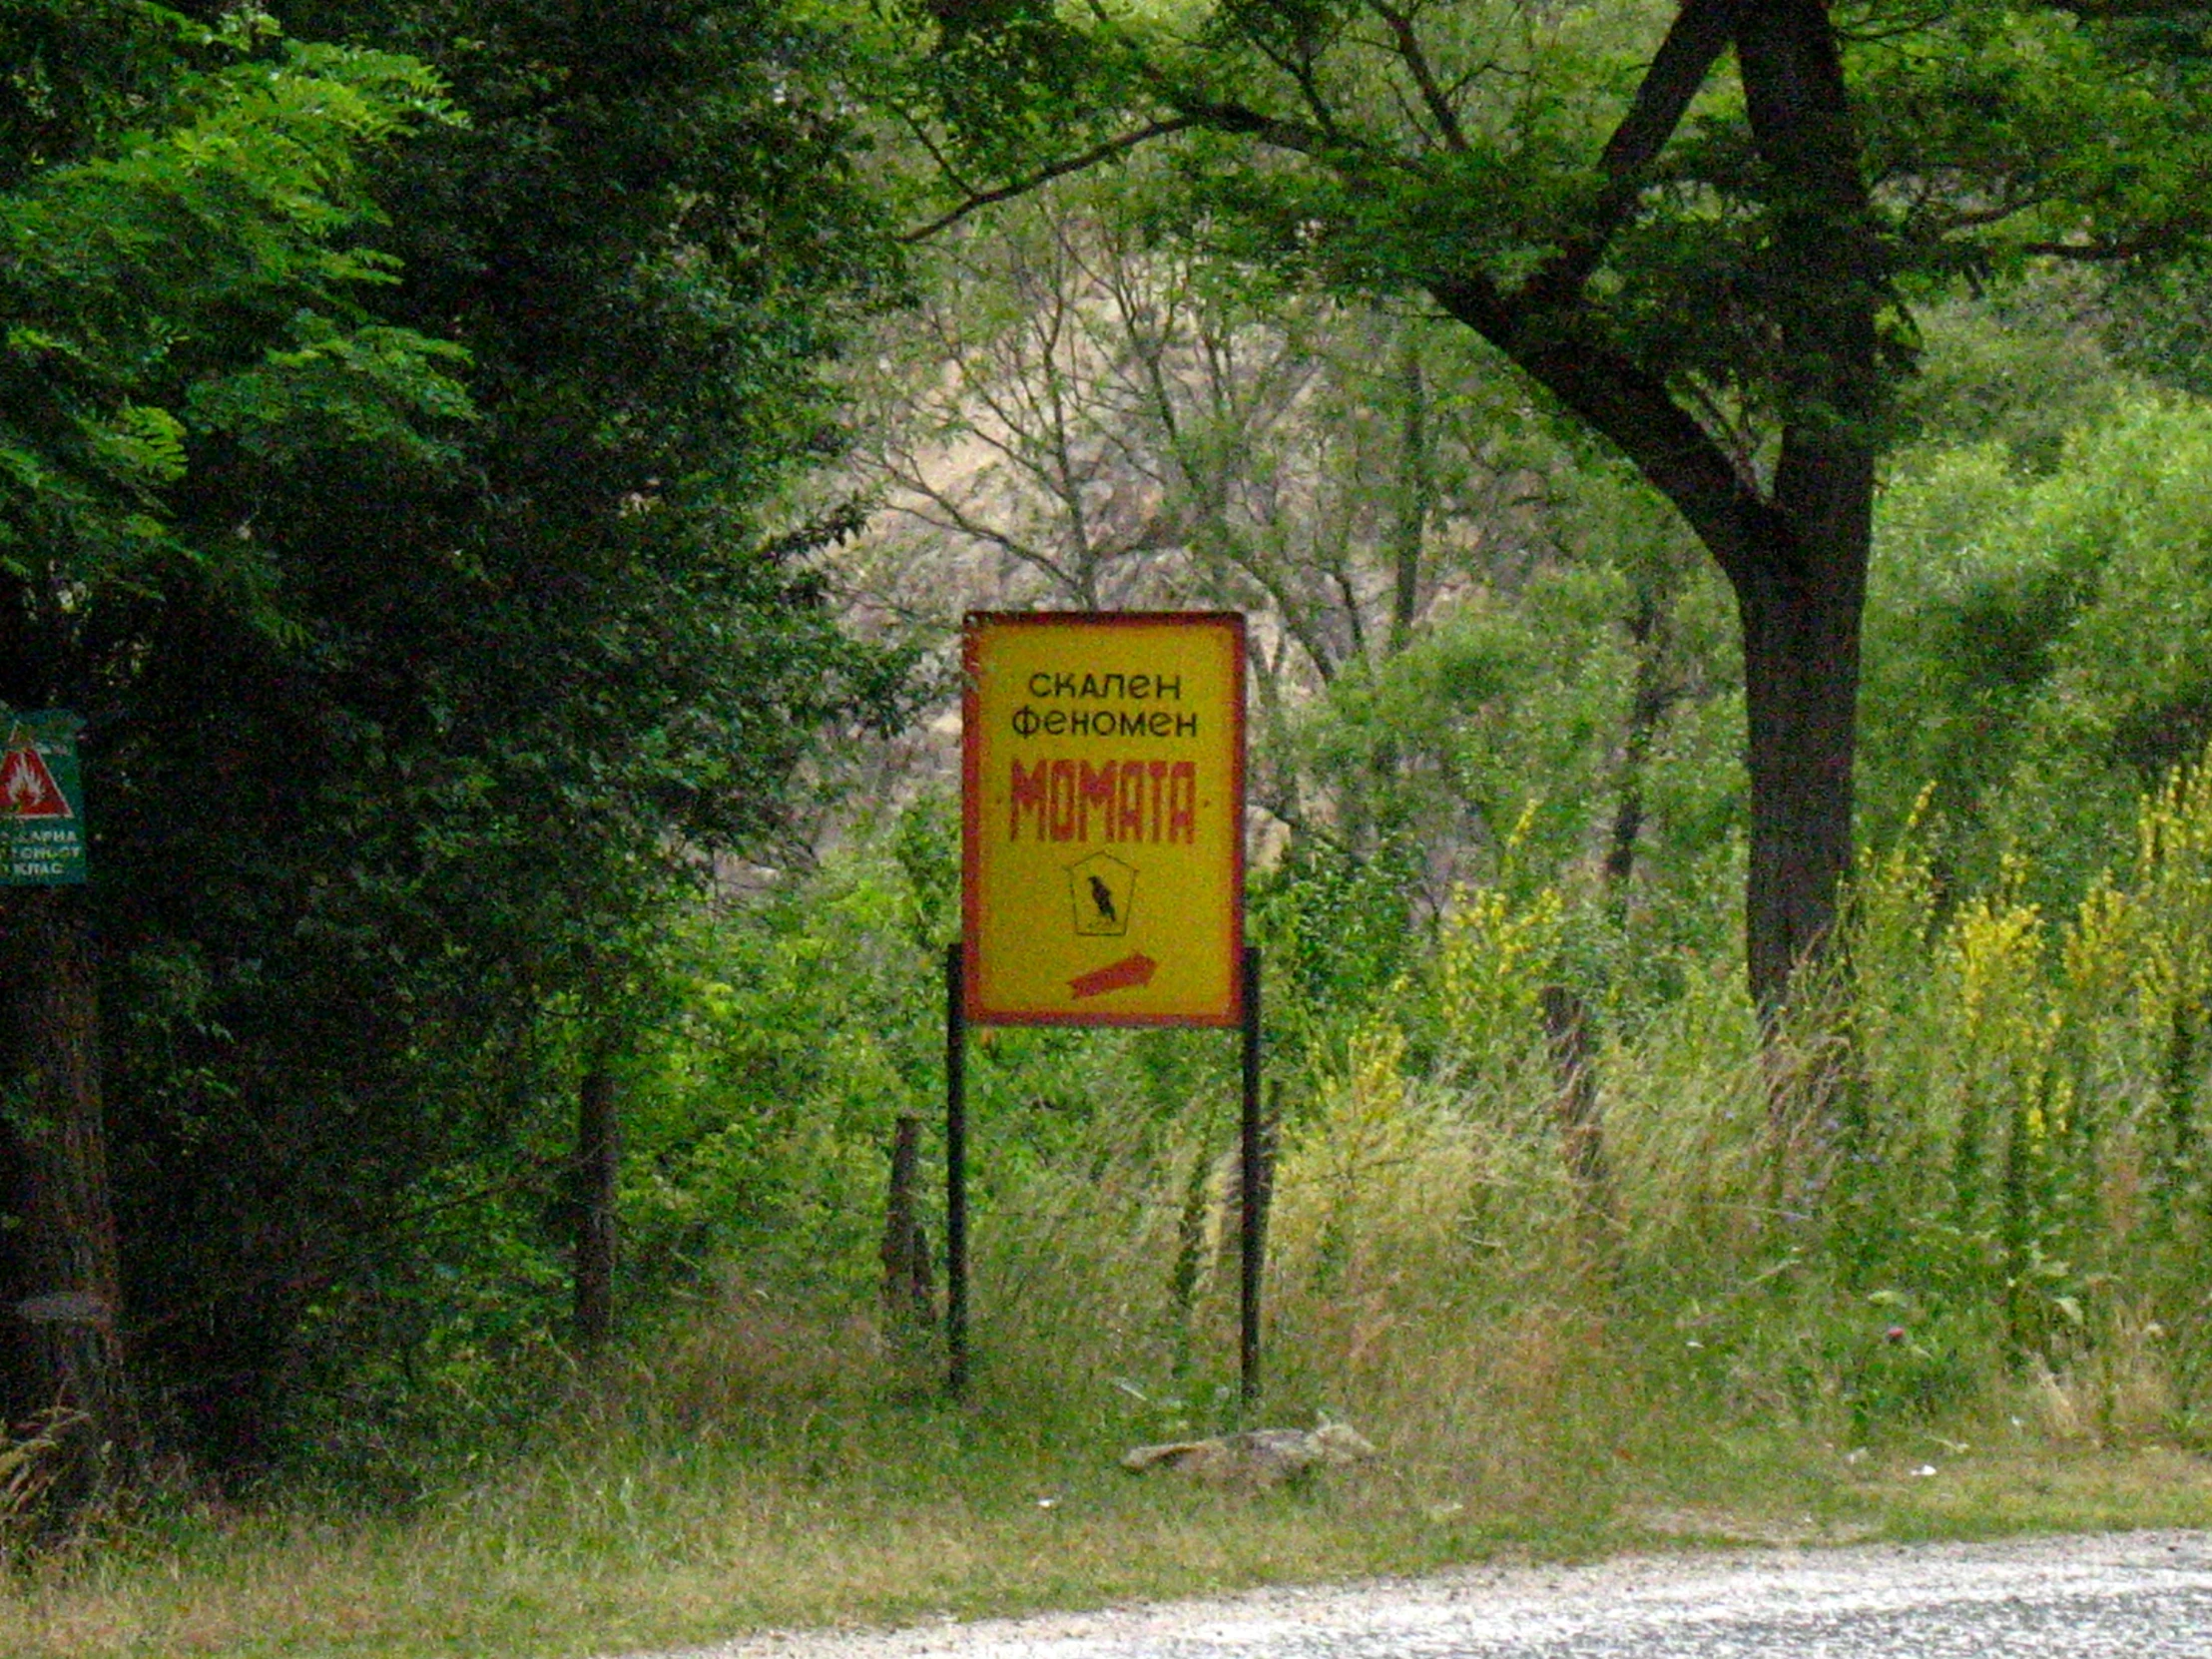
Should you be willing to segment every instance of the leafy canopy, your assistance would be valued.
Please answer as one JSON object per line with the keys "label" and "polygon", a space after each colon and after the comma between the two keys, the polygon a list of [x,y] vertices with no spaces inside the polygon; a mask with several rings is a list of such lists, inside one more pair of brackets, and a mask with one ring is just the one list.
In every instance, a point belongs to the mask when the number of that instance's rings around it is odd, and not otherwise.
{"label": "leafy canopy", "polygon": [[[64,66],[34,49],[11,75],[23,107],[50,119],[16,122],[0,171],[0,574],[26,585],[33,609],[62,595],[150,585],[172,563],[204,565],[229,579],[260,582],[251,543],[184,534],[171,507],[193,440],[218,437],[277,459],[339,444],[379,447],[421,460],[444,453],[441,432],[468,412],[457,347],[370,316],[362,291],[393,279],[392,264],[357,241],[379,216],[364,186],[365,157],[453,114],[424,66],[395,54],[284,41],[265,17],[239,12],[212,30],[148,5],[117,6],[110,51],[132,63],[134,96],[98,86],[84,61]],[[25,35],[80,8],[13,8],[14,45]]]}

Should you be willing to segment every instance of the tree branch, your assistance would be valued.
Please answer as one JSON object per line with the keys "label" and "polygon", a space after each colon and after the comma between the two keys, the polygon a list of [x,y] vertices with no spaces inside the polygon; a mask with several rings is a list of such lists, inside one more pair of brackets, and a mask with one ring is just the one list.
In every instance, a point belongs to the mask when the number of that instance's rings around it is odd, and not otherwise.
{"label": "tree branch", "polygon": [[1315,126],[1286,118],[1266,115],[1242,104],[1177,98],[1170,94],[1170,99],[1182,110],[1190,125],[1202,126],[1210,130],[1247,136],[1279,149],[1325,161],[1364,151],[1364,146]]}
{"label": "tree branch", "polygon": [[2045,0],[2052,8],[2092,22],[2144,20],[2204,20],[2212,11],[2202,0]]}
{"label": "tree branch", "polygon": [[1663,380],[1593,334],[1573,312],[1531,313],[1502,296],[1485,277],[1469,276],[1433,280],[1429,291],[1445,311],[1482,335],[1631,460],[1649,481],[1676,505],[1732,581],[1748,573],[1757,549],[1774,541],[1773,510],[1738,471],[1719,443],[1673,398]]}
{"label": "tree branch", "polygon": [[1370,7],[1390,31],[1395,41],[1398,55],[1412,77],[1446,147],[1455,154],[1465,155],[1469,147],[1454,112],[1434,76],[1420,42],[1410,14],[1379,0],[1369,0]]}
{"label": "tree branch", "polygon": [[2170,234],[2162,237],[2115,239],[2076,242],[2066,241],[2033,242],[2019,245],[2015,251],[2025,256],[2059,259],[2092,264],[2120,264],[2162,251],[2178,240],[2178,235]]}
{"label": "tree branch", "polygon": [[1632,209],[1647,170],[1668,141],[1716,63],[1732,41],[1744,0],[1685,0],[1637,90],[1630,108],[1609,140],[1598,163],[1605,181],[1583,224],[1521,289],[1523,302],[1535,305],[1558,305],[1580,289]]}
{"label": "tree branch", "polygon": [[927,224],[900,234],[896,240],[907,245],[922,243],[983,208],[1028,194],[1058,178],[1081,172],[1160,137],[1172,135],[1204,124],[1199,117],[1185,114],[1153,121],[1141,128],[1106,141],[1072,157],[1065,158],[1006,185],[971,194],[956,207]]}

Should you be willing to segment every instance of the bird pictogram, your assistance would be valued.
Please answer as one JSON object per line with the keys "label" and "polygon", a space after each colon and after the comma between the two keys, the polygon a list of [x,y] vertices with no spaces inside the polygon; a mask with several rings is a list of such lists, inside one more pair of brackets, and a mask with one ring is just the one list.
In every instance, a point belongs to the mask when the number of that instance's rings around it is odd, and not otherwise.
{"label": "bird pictogram", "polygon": [[1092,852],[1066,866],[1072,930],[1079,937],[1126,936],[1137,917],[1138,871],[1127,862],[1104,850]]}

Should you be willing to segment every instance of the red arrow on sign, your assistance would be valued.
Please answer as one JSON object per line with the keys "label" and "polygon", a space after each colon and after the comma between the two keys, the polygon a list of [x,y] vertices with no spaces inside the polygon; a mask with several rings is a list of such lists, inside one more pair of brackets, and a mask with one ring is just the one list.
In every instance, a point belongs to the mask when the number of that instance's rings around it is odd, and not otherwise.
{"label": "red arrow on sign", "polygon": [[1139,952],[1069,980],[1070,990],[1074,998],[1085,998],[1120,989],[1147,985],[1153,978],[1159,964],[1147,955]]}

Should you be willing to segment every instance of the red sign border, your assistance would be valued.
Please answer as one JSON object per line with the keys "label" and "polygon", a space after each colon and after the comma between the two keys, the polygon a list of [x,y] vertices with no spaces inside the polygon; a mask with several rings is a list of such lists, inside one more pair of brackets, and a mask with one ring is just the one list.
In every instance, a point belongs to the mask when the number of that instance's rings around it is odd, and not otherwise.
{"label": "red sign border", "polygon": [[[961,816],[962,1017],[967,1024],[1080,1027],[1180,1027],[1233,1028],[1245,1023],[1243,955],[1245,926],[1247,767],[1247,617],[1238,611],[969,612],[963,616],[961,656]],[[979,849],[981,801],[978,674],[981,631],[987,627],[1157,627],[1164,626],[1227,628],[1232,647],[1232,819],[1230,959],[1226,965],[1230,993],[1225,1013],[1215,1014],[1005,1011],[986,1011],[981,998]]]}

